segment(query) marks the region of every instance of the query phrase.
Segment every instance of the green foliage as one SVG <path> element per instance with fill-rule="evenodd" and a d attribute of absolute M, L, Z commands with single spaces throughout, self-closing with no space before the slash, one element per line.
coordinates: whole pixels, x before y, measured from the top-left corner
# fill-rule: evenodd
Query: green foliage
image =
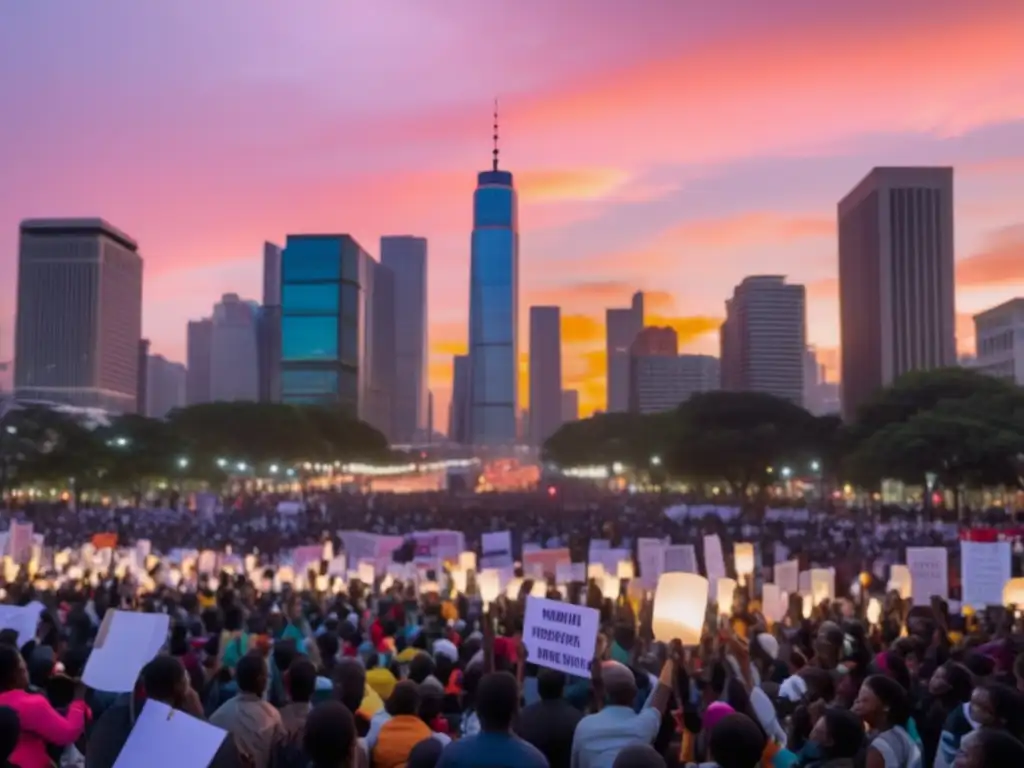
<path fill-rule="evenodd" d="M 114 418 L 110 424 L 91 429 L 64 413 L 42 408 L 12 412 L 5 420 L 2 448 L 8 477 L 17 483 L 50 482 L 66 483 L 73 478 L 80 489 L 139 489 L 158 480 L 199 480 L 217 482 L 226 478 L 217 461 L 221 459 L 265 471 L 271 463 L 285 467 L 298 462 L 379 461 L 389 457 L 387 441 L 379 431 L 341 410 L 324 407 L 242 402 L 201 404 L 173 411 L 165 421 L 130 414 Z"/>

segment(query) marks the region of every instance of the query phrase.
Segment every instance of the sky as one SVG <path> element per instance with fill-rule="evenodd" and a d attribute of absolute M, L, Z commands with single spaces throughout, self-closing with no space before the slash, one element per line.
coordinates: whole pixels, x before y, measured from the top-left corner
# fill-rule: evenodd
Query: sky
<path fill-rule="evenodd" d="M 514 172 L 520 200 L 521 386 L 525 406 L 529 305 L 556 304 L 563 308 L 563 386 L 580 390 L 583 413 L 605 406 L 604 310 L 626 305 L 635 289 L 647 292 L 648 322 L 676 326 L 684 351 L 716 353 L 725 299 L 748 274 L 781 274 L 808 287 L 808 337 L 834 379 L 838 372 L 836 204 L 874 165 L 954 165 L 958 343 L 962 353 L 973 351 L 973 313 L 1024 293 L 1024 7 L 1022 0 L 773 0 L 635 0 L 484 2 L 477 0 L 278 3 L 271 0 L 38 0 L 0 5 L 0 362 L 11 356 L 15 302 L 18 221 L 31 217 L 101 216 L 138 240 L 145 261 L 143 330 L 156 353 L 184 361 L 186 321 L 207 315 L 223 292 L 260 298 L 262 243 L 300 232 L 350 233 L 376 256 L 381 234 L 416 234 L 429 238 L 430 385 L 435 394 L 435 425 L 445 426 L 453 356 L 466 350 L 471 202 L 476 172 L 489 167 L 493 99 L 501 100 L 501 166 Z"/>

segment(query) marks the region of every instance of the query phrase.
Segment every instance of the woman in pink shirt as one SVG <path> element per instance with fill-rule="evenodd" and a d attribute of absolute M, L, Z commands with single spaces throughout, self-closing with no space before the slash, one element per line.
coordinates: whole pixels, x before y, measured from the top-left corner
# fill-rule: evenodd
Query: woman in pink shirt
<path fill-rule="evenodd" d="M 75 698 L 70 707 L 66 718 L 55 711 L 45 696 L 27 692 L 28 674 L 24 660 L 16 648 L 4 645 L 0 649 L 0 706 L 9 707 L 17 712 L 20 720 L 20 736 L 9 761 L 20 768 L 50 768 L 52 762 L 47 752 L 47 745 L 66 746 L 75 742 L 82 734 L 90 713 L 83 700 L 84 687 L 81 683 L 76 687 Z"/>

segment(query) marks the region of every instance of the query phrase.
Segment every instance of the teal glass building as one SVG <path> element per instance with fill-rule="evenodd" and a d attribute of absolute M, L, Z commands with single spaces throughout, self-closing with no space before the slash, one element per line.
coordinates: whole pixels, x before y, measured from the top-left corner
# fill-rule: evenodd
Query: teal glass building
<path fill-rule="evenodd" d="M 511 172 L 497 169 L 495 160 L 495 169 L 478 173 L 478 183 L 474 195 L 471 249 L 469 358 L 470 370 L 467 443 L 484 446 L 512 445 L 517 438 L 518 390 L 518 262 L 519 243 L 516 193 Z"/>

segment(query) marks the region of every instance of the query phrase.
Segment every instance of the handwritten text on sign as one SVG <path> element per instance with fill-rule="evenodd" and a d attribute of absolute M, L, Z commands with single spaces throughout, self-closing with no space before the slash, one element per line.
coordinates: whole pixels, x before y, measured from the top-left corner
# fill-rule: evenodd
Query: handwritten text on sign
<path fill-rule="evenodd" d="M 525 614 L 523 641 L 527 649 L 529 661 L 539 666 L 557 670 L 576 676 L 588 676 L 593 657 L 599 624 L 599 612 L 594 609 L 541 598 L 528 597 Z"/>

